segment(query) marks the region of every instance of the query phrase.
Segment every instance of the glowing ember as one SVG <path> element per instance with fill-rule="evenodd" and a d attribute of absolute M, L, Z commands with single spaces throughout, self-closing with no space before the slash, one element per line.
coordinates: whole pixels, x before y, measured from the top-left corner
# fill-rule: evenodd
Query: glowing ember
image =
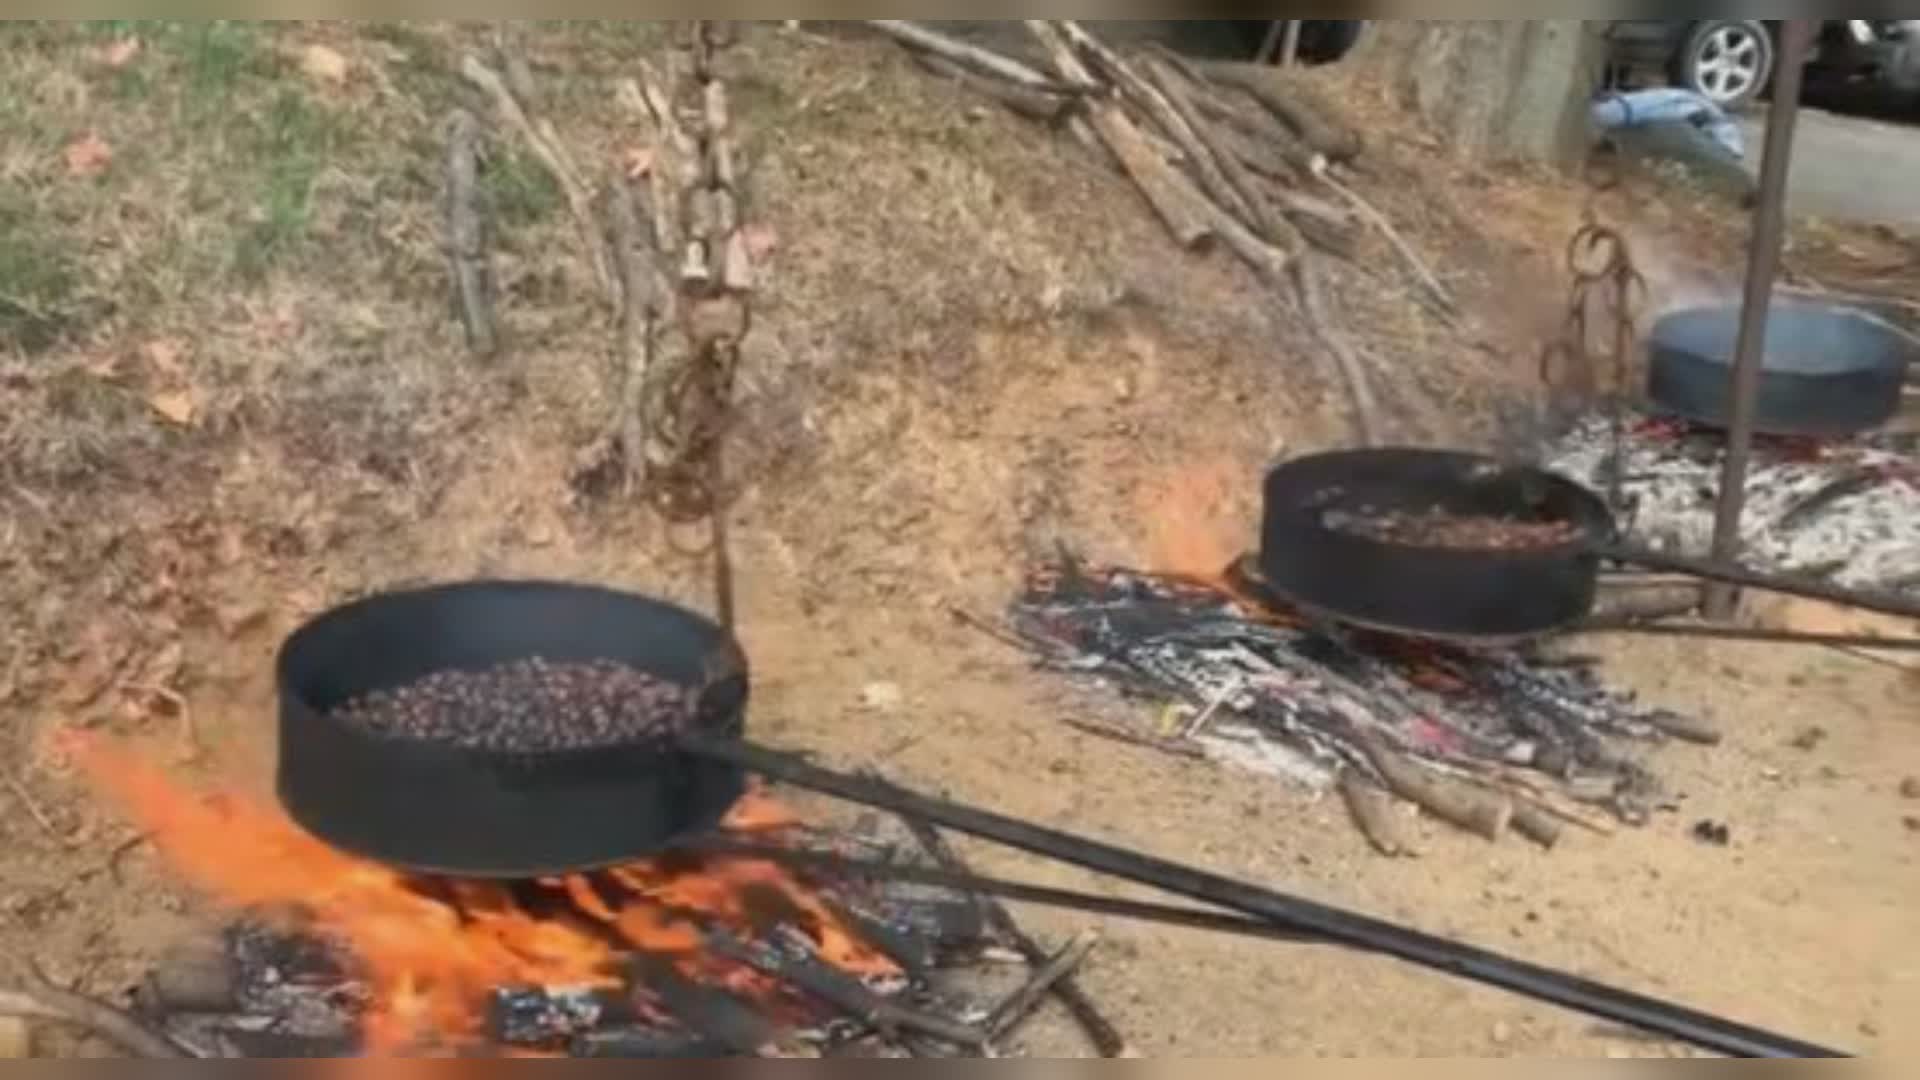
<path fill-rule="evenodd" d="M 63 750 L 146 832 L 165 860 L 215 900 L 257 916 L 277 914 L 298 929 L 322 934 L 346 944 L 374 995 L 363 1021 L 367 1054 L 384 1055 L 424 1043 L 482 1037 L 487 996 L 500 987 L 524 986 L 619 990 L 626 958 L 637 951 L 669 959 L 688 977 L 770 995 L 772 990 L 715 962 L 702 946 L 709 928 L 748 938 L 775 923 L 802 929 L 812 938 L 821 959 L 855 975 L 898 975 L 898 967 L 841 924 L 824 903 L 772 862 L 739 858 L 675 857 L 532 883 L 425 880 L 341 853 L 301 830 L 275 806 L 180 787 L 154 764 L 91 736 L 63 737 Z M 731 813 L 725 827 L 737 832 L 774 830 L 793 825 L 796 819 L 763 794 L 751 794 Z"/>

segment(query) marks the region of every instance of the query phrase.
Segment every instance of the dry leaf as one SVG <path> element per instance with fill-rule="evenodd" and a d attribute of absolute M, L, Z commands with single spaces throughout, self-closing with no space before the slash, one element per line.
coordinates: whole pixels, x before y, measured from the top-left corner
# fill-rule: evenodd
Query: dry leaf
<path fill-rule="evenodd" d="M 141 355 L 157 374 L 168 377 L 178 377 L 185 372 L 181 359 L 181 348 L 177 343 L 162 339 L 149 342 L 141 347 Z"/>
<path fill-rule="evenodd" d="M 94 177 L 105 171 L 113 157 L 112 147 L 95 132 L 90 132 L 67 145 L 64 154 L 69 174 L 76 177 Z"/>
<path fill-rule="evenodd" d="M 638 147 L 627 150 L 624 156 L 625 174 L 629 180 L 639 180 L 649 176 L 654 167 L 657 152 L 651 147 Z"/>
<path fill-rule="evenodd" d="M 301 67 L 304 73 L 314 79 L 335 84 L 345 83 L 349 70 L 349 62 L 340 52 L 326 46 L 315 44 L 306 47 L 301 56 Z"/>
<path fill-rule="evenodd" d="M 168 421 L 179 426 L 191 426 L 197 416 L 198 406 L 194 396 L 191 392 L 182 390 L 156 393 L 148 397 L 148 402 L 155 412 Z"/>
<path fill-rule="evenodd" d="M 111 68 L 118 69 L 126 66 L 139 56 L 142 49 L 142 42 L 139 38 L 129 37 L 112 43 L 104 47 L 99 54 L 102 63 Z"/>

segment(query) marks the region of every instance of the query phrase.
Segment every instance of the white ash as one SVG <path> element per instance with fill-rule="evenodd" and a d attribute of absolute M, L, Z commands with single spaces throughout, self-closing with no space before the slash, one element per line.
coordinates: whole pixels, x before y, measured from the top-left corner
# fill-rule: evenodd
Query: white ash
<path fill-rule="evenodd" d="M 1920 455 L 1856 442 L 1826 444 L 1815 461 L 1784 455 L 1757 444 L 1750 469 L 1742 531 L 1742 560 L 1758 569 L 1816 574 L 1850 587 L 1920 590 Z M 1703 439 L 1636 433 L 1638 418 L 1629 418 L 1624 447 L 1622 526 L 1634 540 L 1663 551 L 1703 556 L 1710 550 L 1722 453 L 1716 445 L 1703 452 Z M 1614 451 L 1610 425 L 1605 417 L 1588 417 L 1546 450 L 1545 466 L 1604 493 L 1607 465 Z M 1834 498 L 1810 505 L 1808 500 L 1870 470 L 1884 474 L 1876 480 L 1862 479 Z"/>

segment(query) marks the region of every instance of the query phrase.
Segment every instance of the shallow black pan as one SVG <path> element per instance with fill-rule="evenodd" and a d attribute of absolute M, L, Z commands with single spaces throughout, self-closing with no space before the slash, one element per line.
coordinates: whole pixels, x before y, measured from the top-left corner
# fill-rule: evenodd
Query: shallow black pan
<path fill-rule="evenodd" d="M 1883 320 L 1856 308 L 1781 298 L 1771 305 L 1756 408 L 1756 430 L 1766 434 L 1829 437 L 1850 436 L 1882 425 L 1899 412 L 1903 381 L 1920 346 Z M 1699 423 L 1725 428 L 1731 421 L 1730 374 L 1741 314 L 1738 305 L 1691 308 L 1668 315 L 1657 321 L 1649 338 L 1648 394 L 1655 406 Z"/>
<path fill-rule="evenodd" d="M 1296 458 L 1271 468 L 1265 482 L 1261 549 L 1257 561 L 1262 585 L 1304 609 L 1348 624 L 1391 632 L 1494 643 L 1529 638 L 1573 626 L 1592 613 L 1601 563 L 1616 561 L 1920 619 L 1920 603 L 1644 549 L 1622 538 L 1603 499 L 1576 482 L 1548 471 L 1468 453 L 1414 447 L 1331 451 Z M 1453 550 L 1386 542 L 1339 531 L 1324 521 L 1330 510 L 1354 512 L 1423 512 L 1565 522 L 1575 525 L 1575 537 L 1562 545 L 1527 550 Z"/>
<path fill-rule="evenodd" d="M 1270 937 L 1275 932 L 1374 952 L 1676 1038 L 1715 1052 L 1744 1057 L 1839 1057 L 1836 1051 L 1354 913 L 976 808 L 921 796 L 873 779 L 834 773 L 742 739 L 749 678 L 745 658 L 727 631 L 692 612 L 652 599 L 584 586 L 530 582 L 480 582 L 383 595 L 326 612 L 288 638 L 278 658 L 280 709 L 279 792 L 288 811 L 308 832 L 347 851 L 411 870 L 477 877 L 524 877 L 592 869 L 700 842 L 737 798 L 748 771 L 1250 916 L 1265 925 L 1257 930 L 1189 912 L 1172 917 Z M 617 660 L 699 690 L 698 718 L 686 738 L 583 753 L 537 756 L 478 752 L 431 741 L 367 736 L 330 717 L 329 710 L 353 697 L 450 668 L 481 668 L 532 655 L 561 660 Z"/>
<path fill-rule="evenodd" d="M 701 692 L 697 728 L 721 738 L 741 735 L 748 692 L 746 661 L 731 637 L 705 617 L 662 601 L 590 586 L 528 582 L 475 582 L 380 595 L 332 610 L 299 629 L 284 643 L 277 662 L 280 750 L 277 782 L 280 800 L 299 825 L 343 850 L 410 870 L 478 877 L 526 877 L 614 865 L 716 825 L 744 791 L 744 774 L 739 768 L 652 742 L 608 749 L 531 755 L 466 749 L 371 734 L 331 718 L 328 711 L 359 695 L 408 683 L 444 669 L 481 669 L 534 655 L 557 661 L 615 660 Z"/>

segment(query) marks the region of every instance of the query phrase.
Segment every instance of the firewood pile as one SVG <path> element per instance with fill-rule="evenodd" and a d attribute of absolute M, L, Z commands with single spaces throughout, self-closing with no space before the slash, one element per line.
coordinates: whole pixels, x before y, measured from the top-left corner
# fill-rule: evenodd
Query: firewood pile
<path fill-rule="evenodd" d="M 1348 342 L 1325 302 L 1323 280 L 1326 260 L 1358 260 L 1369 233 L 1378 233 L 1395 253 L 1423 303 L 1447 320 L 1457 315 L 1456 301 L 1388 218 L 1356 191 L 1350 179 L 1362 169 L 1367 140 L 1314 85 L 1279 70 L 1187 58 L 1157 44 L 1127 51 L 1108 44 L 1074 21 L 1029 20 L 1025 24 L 1052 70 L 906 21 L 870 21 L 868 25 L 902 43 L 923 67 L 1071 136 L 1112 163 L 1129 179 L 1181 249 L 1200 252 L 1223 245 L 1288 302 L 1321 343 L 1331 367 L 1321 372 L 1350 395 L 1359 436 L 1369 443 L 1379 428 L 1379 407 L 1364 362 Z"/>
<path fill-rule="evenodd" d="M 1638 825 L 1675 806 L 1645 761 L 1649 751 L 1673 739 L 1712 745 L 1719 735 L 1697 719 L 1637 703 L 1632 695 L 1604 686 L 1586 661 L 1553 657 L 1532 649 L 1473 649 L 1342 630 L 1244 600 L 1228 585 L 1078 564 L 1070 559 L 1035 572 L 998 633 L 1049 669 L 1073 674 L 1157 707 L 1160 720 L 1067 721 L 1090 735 L 1198 761 L 1214 762 L 1341 795 L 1356 825 L 1376 850 L 1392 857 L 1416 853 L 1404 826 L 1408 808 L 1493 841 L 1511 832 L 1551 849 L 1567 827 L 1610 835 L 1618 824 Z"/>

